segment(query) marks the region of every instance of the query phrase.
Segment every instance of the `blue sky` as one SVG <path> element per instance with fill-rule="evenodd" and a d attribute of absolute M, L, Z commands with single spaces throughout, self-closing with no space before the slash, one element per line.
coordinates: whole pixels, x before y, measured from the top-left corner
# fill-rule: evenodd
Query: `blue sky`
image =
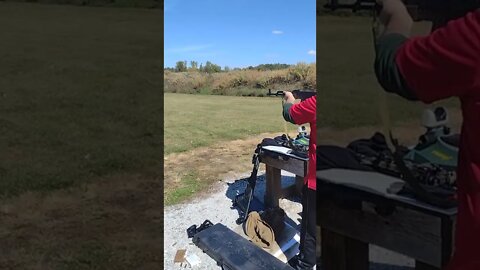
<path fill-rule="evenodd" d="M 210 61 L 221 66 L 240 67 L 254 66 L 259 64 L 278 63 L 295 64 L 299 62 L 315 63 L 316 55 L 316 0 L 289 1 L 285 0 L 165 0 L 164 47 L 165 67 L 174 67 L 177 61 L 196 61 L 200 64 Z"/>

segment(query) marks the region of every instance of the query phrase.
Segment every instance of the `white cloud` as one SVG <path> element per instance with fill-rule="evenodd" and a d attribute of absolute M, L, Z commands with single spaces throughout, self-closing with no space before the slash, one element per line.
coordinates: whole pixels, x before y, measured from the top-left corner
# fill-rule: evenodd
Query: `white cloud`
<path fill-rule="evenodd" d="M 310 55 L 316 55 L 316 50 L 309 50 L 307 53 Z"/>
<path fill-rule="evenodd" d="M 283 31 L 279 30 L 273 30 L 272 33 L 276 35 L 280 35 L 283 34 Z"/>

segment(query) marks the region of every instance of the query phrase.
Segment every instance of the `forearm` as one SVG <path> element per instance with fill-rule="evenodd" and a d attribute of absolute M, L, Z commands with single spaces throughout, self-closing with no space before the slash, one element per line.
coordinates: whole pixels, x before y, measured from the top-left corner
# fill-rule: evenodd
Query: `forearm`
<path fill-rule="evenodd" d="M 290 110 L 293 105 L 295 101 L 295 98 L 291 92 L 287 91 L 285 91 L 284 94 L 285 94 L 283 104 L 283 116 L 285 120 L 286 121 L 295 124 L 295 123 L 291 114 L 291 110 Z"/>
<path fill-rule="evenodd" d="M 290 114 L 290 109 L 293 105 L 293 103 L 289 102 L 285 102 L 283 105 L 283 117 L 285 121 L 295 124 L 295 123 L 291 115 Z"/>
<path fill-rule="evenodd" d="M 384 0 L 383 7 L 379 18 L 384 27 L 384 31 L 376 41 L 375 71 L 378 81 L 384 90 L 388 92 L 395 93 L 410 100 L 415 100 L 416 98 L 406 83 L 396 64 L 396 54 L 403 45 L 409 38 L 411 28 L 413 21 L 408 12 L 404 4 L 399 0 Z"/>
<path fill-rule="evenodd" d="M 407 38 L 400 34 L 395 33 L 391 33 L 383 36 L 377 41 L 375 63 L 375 72 L 378 81 L 384 90 L 391 93 L 395 93 L 409 100 L 417 100 L 412 90 L 408 86 L 403 76 L 398 69 L 396 61 L 396 56 L 397 52 L 407 40 Z"/>

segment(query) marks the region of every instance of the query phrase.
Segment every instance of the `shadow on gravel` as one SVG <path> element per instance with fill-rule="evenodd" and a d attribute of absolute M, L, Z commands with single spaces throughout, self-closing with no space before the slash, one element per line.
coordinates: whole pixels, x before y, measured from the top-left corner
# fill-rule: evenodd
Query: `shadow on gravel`
<path fill-rule="evenodd" d="M 226 197 L 233 201 L 236 195 L 240 194 L 244 192 L 249 178 L 249 175 L 247 177 L 235 180 L 233 183 L 228 183 L 228 188 L 226 192 Z M 263 203 L 264 201 L 264 197 L 266 189 L 266 185 L 265 174 L 260 174 L 262 175 L 258 175 L 255 190 L 254 196 Z M 287 187 L 285 186 L 291 185 L 295 183 L 295 177 L 292 176 L 282 175 L 282 187 Z M 300 198 L 293 197 L 288 199 L 295 202 L 300 202 Z"/>
<path fill-rule="evenodd" d="M 231 209 L 237 210 L 238 217 L 240 216 L 241 210 L 233 205 L 233 202 L 236 196 L 244 193 L 250 176 L 235 180 L 234 182 L 228 183 L 228 188 L 225 195 L 232 201 Z M 255 199 L 253 203 L 252 209 L 257 211 L 264 210 L 264 198 L 266 190 L 266 178 L 265 174 L 257 175 L 256 187 L 255 185 L 254 195 Z M 282 187 L 286 187 L 295 183 L 295 177 L 291 176 L 282 175 Z M 286 222 L 295 227 L 297 226 L 294 221 L 289 218 L 286 218 Z M 294 202 L 300 202 L 300 198 L 292 197 L 287 199 Z"/>

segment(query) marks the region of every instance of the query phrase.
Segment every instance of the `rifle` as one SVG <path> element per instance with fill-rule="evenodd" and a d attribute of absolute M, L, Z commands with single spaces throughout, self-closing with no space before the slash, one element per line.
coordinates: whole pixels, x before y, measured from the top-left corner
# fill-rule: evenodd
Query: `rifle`
<path fill-rule="evenodd" d="M 353 4 L 351 3 L 347 4 L 341 3 L 340 4 L 338 0 L 329 0 L 324 6 L 324 8 L 334 11 L 338 9 L 340 10 L 347 9 L 351 10 L 355 13 L 360 10 L 371 10 L 376 4 L 376 0 L 358 0 L 354 3 Z"/>
<path fill-rule="evenodd" d="M 434 23 L 434 27 L 442 25 L 448 21 L 463 16 L 470 11 L 480 8 L 480 0 L 402 0 L 404 3 L 409 13 L 414 21 L 429 21 Z M 359 10 L 375 10 L 378 12 L 382 9 L 376 2 L 376 0 L 358 0 L 352 4 L 346 4 L 338 3 L 342 0 L 328 0 L 324 7 L 331 10 L 344 9 L 349 9 L 355 12 Z"/>
<path fill-rule="evenodd" d="M 296 99 L 305 100 L 316 95 L 316 92 L 314 91 L 302 90 L 293 90 L 292 93 L 295 98 Z M 269 88 L 267 95 L 268 96 L 284 97 L 285 95 L 284 91 L 280 90 L 273 92 Z"/>
<path fill-rule="evenodd" d="M 480 0 L 403 0 L 406 6 L 408 11 L 414 20 L 415 21 L 430 21 L 437 25 L 444 24 L 448 21 L 454 19 L 464 16 L 467 13 L 476 9 L 480 7 Z"/>

